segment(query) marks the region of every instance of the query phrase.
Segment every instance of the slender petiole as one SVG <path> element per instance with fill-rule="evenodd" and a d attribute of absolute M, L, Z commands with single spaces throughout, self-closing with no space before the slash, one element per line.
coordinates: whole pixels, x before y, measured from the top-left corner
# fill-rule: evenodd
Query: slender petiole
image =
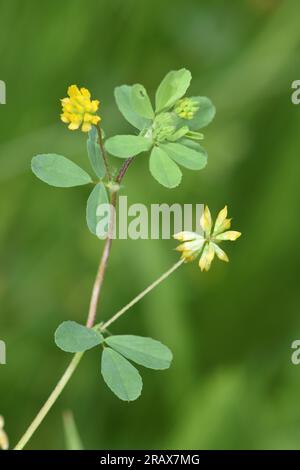
<path fill-rule="evenodd" d="M 112 178 L 108 162 L 108 160 L 106 152 L 103 141 L 102 132 L 101 128 L 99 124 L 97 124 L 96 127 L 97 128 L 99 144 L 104 162 L 107 174 L 109 181 L 113 180 L 112 179 Z"/>

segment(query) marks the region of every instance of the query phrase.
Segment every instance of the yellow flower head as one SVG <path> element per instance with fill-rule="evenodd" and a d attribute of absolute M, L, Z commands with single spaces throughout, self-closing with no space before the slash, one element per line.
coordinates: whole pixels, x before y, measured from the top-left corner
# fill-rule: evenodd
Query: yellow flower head
<path fill-rule="evenodd" d="M 4 430 L 4 419 L 0 414 L 0 449 L 4 450 L 8 450 L 9 446 L 9 443 L 7 435 Z"/>
<path fill-rule="evenodd" d="M 182 257 L 186 262 L 193 261 L 200 254 L 199 266 L 202 271 L 208 271 L 210 267 L 215 255 L 222 261 L 228 262 L 229 258 L 223 250 L 218 246 L 222 241 L 227 240 L 234 241 L 241 236 L 241 232 L 229 230 L 232 220 L 227 218 L 227 206 L 224 207 L 219 213 L 213 227 L 211 214 L 209 208 L 206 206 L 200 220 L 200 223 L 203 230 L 203 235 L 199 235 L 198 233 L 185 231 L 175 234 L 174 238 L 184 243 L 181 244 L 175 249 L 182 253 Z"/>
<path fill-rule="evenodd" d="M 64 122 L 69 124 L 68 127 L 71 130 L 77 130 L 81 125 L 81 130 L 84 132 L 89 132 L 92 126 L 97 124 L 101 119 L 96 113 L 98 110 L 100 104 L 98 100 L 91 100 L 90 92 L 85 88 L 78 88 L 75 84 L 68 87 L 68 97 L 61 100 L 62 108 L 61 120 Z"/>

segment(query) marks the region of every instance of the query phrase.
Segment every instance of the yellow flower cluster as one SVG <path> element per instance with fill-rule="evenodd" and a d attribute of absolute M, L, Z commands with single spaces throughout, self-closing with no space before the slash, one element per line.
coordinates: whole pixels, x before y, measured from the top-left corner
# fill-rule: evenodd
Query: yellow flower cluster
<path fill-rule="evenodd" d="M 65 123 L 69 124 L 68 127 L 71 130 L 76 130 L 80 128 L 84 132 L 89 132 L 92 126 L 97 124 L 101 119 L 96 113 L 98 110 L 100 104 L 98 100 L 91 100 L 91 93 L 85 88 L 78 88 L 75 84 L 68 87 L 68 97 L 61 100 L 62 108 L 61 120 Z"/>
<path fill-rule="evenodd" d="M 176 250 L 182 253 L 182 257 L 186 262 L 193 261 L 200 254 L 199 266 L 202 271 L 208 271 L 214 258 L 215 253 L 220 260 L 227 262 L 229 261 L 227 254 L 219 247 L 219 243 L 225 240 L 234 241 L 241 236 L 241 233 L 237 231 L 229 230 L 231 223 L 231 219 L 227 219 L 227 206 L 224 207 L 219 213 L 213 228 L 213 224 L 209 208 L 206 206 L 200 220 L 200 224 L 203 230 L 203 235 L 199 235 L 198 233 L 186 231 L 180 232 L 174 235 L 174 238 L 180 241 L 184 242 L 177 247 Z"/>

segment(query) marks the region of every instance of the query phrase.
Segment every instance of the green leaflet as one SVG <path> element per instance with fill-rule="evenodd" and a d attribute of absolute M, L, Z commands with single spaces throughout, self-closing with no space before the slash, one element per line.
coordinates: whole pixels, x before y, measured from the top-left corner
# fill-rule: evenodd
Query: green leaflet
<path fill-rule="evenodd" d="M 85 351 L 94 347 L 102 343 L 103 341 L 103 336 L 99 332 L 81 325 L 73 321 L 65 321 L 59 325 L 55 333 L 55 342 L 58 347 L 64 351 L 72 353 L 81 352 Z"/>
<path fill-rule="evenodd" d="M 103 158 L 98 141 L 98 135 L 97 130 L 94 125 L 88 135 L 87 144 L 87 150 L 89 159 L 92 167 L 95 173 L 100 179 L 104 178 L 105 174 L 106 174 L 106 170 Z"/>
<path fill-rule="evenodd" d="M 177 142 L 183 145 L 196 151 L 201 152 L 201 150 L 206 152 L 204 148 L 197 141 L 184 137 Z"/>
<path fill-rule="evenodd" d="M 108 347 L 105 347 L 102 354 L 101 367 L 101 372 L 104 380 L 107 385 L 119 399 L 126 401 L 131 401 L 135 400 L 140 396 L 142 389 L 142 379 L 137 369 L 126 359 L 117 352 Z"/>
<path fill-rule="evenodd" d="M 44 154 L 33 157 L 31 164 L 32 171 L 41 180 L 50 185 L 57 187 L 69 187 L 85 185 L 92 182 L 91 177 L 81 168 L 70 160 L 60 155 L 54 154 Z"/>
<path fill-rule="evenodd" d="M 123 86 L 116 87 L 114 92 L 117 105 L 119 110 L 127 121 L 135 127 L 140 130 L 142 130 L 150 126 L 151 122 L 150 120 L 145 118 L 141 116 L 133 109 L 132 102 L 132 86 L 122 85 Z"/>
<path fill-rule="evenodd" d="M 152 151 L 150 157 L 149 165 L 150 171 L 152 175 L 159 183 L 168 188 L 173 188 L 179 185 L 181 181 L 182 174 L 179 168 L 175 162 L 171 159 L 169 157 L 163 149 L 155 146 Z"/>
<path fill-rule="evenodd" d="M 135 112 L 139 114 L 141 116 L 148 119 L 153 119 L 154 117 L 154 113 L 150 99 L 144 86 L 139 84 L 136 84 L 132 86 L 131 98 L 132 106 Z"/>
<path fill-rule="evenodd" d="M 112 348 L 127 358 L 145 367 L 158 370 L 169 368 L 172 360 L 172 353 L 169 348 L 168 348 L 160 342 L 150 338 L 132 335 L 118 335 L 114 336 L 111 336 L 105 339 L 105 342 Z"/>
<path fill-rule="evenodd" d="M 189 131 L 189 128 L 186 126 L 184 126 L 178 129 L 172 134 L 166 138 L 166 140 L 171 142 L 175 142 L 180 139 L 184 137 Z"/>
<path fill-rule="evenodd" d="M 117 135 L 106 140 L 105 147 L 107 151 L 111 154 L 120 158 L 128 158 L 136 155 L 142 152 L 149 150 L 152 145 L 152 141 L 149 139 L 141 136 L 127 135 Z"/>
<path fill-rule="evenodd" d="M 170 108 L 178 100 L 185 94 L 190 84 L 191 78 L 191 74 L 188 70 L 183 68 L 179 70 L 169 72 L 164 78 L 157 89 L 155 102 L 156 104 L 156 112 L 160 112 L 164 109 Z"/>
<path fill-rule="evenodd" d="M 86 213 L 86 218 L 88 227 L 91 232 L 95 235 L 97 235 L 97 226 L 101 218 L 101 214 L 97 214 L 97 210 L 100 205 L 105 204 L 109 205 L 109 200 L 106 189 L 103 183 L 98 183 L 93 189 L 89 197 L 87 202 Z M 104 238 L 108 230 L 108 226 L 105 231 L 99 238 Z"/>
<path fill-rule="evenodd" d="M 194 118 L 190 120 L 179 118 L 179 122 L 178 126 L 182 126 L 184 125 L 188 126 L 190 130 L 198 130 L 202 128 L 207 126 L 213 119 L 215 115 L 216 111 L 215 107 L 209 98 L 202 96 L 191 97 L 191 99 L 195 101 L 199 107 L 199 108 L 195 114 Z"/>
<path fill-rule="evenodd" d="M 207 162 L 207 155 L 205 150 L 198 144 L 198 150 L 195 150 L 179 143 L 167 143 L 165 144 L 161 144 L 161 148 L 166 152 L 168 156 L 182 166 L 192 170 L 198 170 L 202 169 L 206 166 Z"/>

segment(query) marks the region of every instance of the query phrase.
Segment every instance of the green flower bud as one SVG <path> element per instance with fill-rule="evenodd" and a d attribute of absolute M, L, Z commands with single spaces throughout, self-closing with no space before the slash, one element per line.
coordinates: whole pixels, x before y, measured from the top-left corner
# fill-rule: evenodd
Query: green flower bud
<path fill-rule="evenodd" d="M 193 119 L 196 113 L 199 109 L 199 105 L 195 99 L 191 98 L 184 98 L 180 100 L 175 104 L 174 110 L 177 115 L 183 119 L 189 120 Z"/>
<path fill-rule="evenodd" d="M 156 142 L 161 142 L 165 140 L 171 136 L 175 131 L 176 127 L 173 120 L 172 114 L 167 112 L 168 113 L 162 113 L 157 116 L 154 121 L 153 126 L 153 137 Z"/>

